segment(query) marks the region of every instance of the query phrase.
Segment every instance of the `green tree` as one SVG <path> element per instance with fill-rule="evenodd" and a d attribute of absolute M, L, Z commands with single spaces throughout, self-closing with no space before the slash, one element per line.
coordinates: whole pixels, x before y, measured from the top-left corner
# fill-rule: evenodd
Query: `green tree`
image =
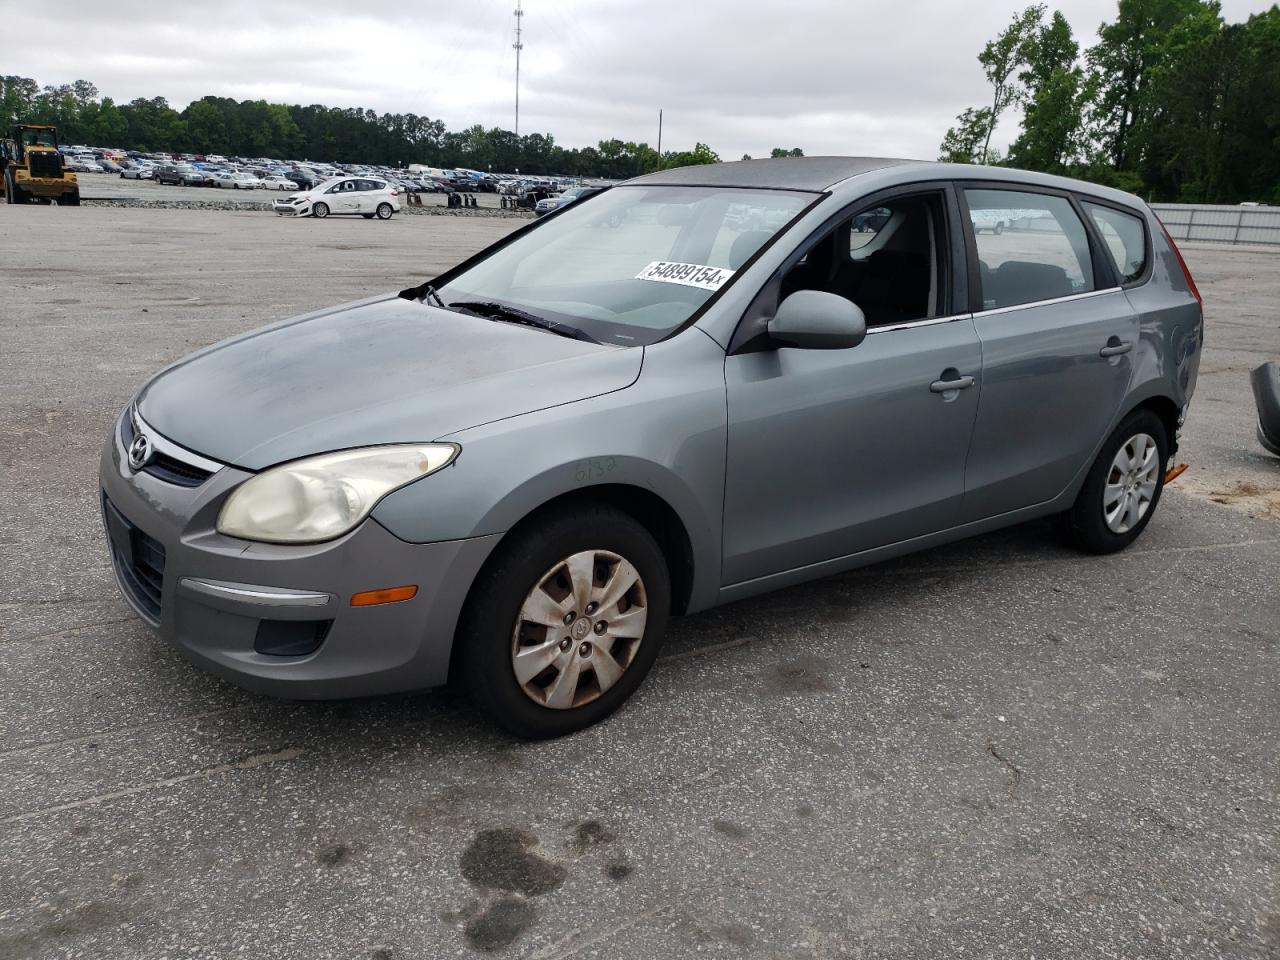
<path fill-rule="evenodd" d="M 1089 51 L 1088 59 L 1099 80 L 1098 122 L 1096 126 L 1103 138 L 1103 145 L 1115 167 L 1126 170 L 1134 160 L 1129 147 L 1133 130 L 1143 128 L 1150 118 L 1151 99 L 1148 94 L 1153 70 L 1164 56 L 1164 43 L 1171 30 L 1199 7 L 1210 6 L 1202 0 L 1119 0 L 1116 20 L 1099 28 L 1099 42 Z"/>
<path fill-rule="evenodd" d="M 1009 25 L 987 44 L 977 58 L 992 89 L 992 101 L 989 107 L 967 109 L 957 117 L 958 125 L 948 130 L 941 148 L 942 157 L 960 162 L 992 163 L 995 159 L 990 143 L 995 129 L 1004 113 L 1024 97 L 1025 92 L 1020 83 L 1020 71 L 1026 67 L 1031 46 L 1039 35 L 1045 8 L 1037 3 L 1014 15 Z M 974 134 L 980 130 L 973 125 L 982 122 L 980 150 L 968 150 Z M 971 156 L 971 160 L 960 159 L 967 154 Z"/>
<path fill-rule="evenodd" d="M 692 150 L 680 152 L 668 152 L 663 155 L 662 167 L 667 168 L 719 163 L 721 158 L 709 146 L 699 141 Z"/>
<path fill-rule="evenodd" d="M 957 119 L 957 124 L 948 130 L 941 145 L 939 159 L 944 162 L 971 164 L 984 162 L 985 145 L 991 125 L 990 107 L 967 108 Z"/>
<path fill-rule="evenodd" d="M 804 156 L 803 150 L 798 147 L 793 148 L 789 150 L 785 148 L 777 147 L 772 149 L 770 154 L 771 158 L 802 157 Z"/>
<path fill-rule="evenodd" d="M 1061 12 L 1055 11 L 1049 22 L 1036 30 L 1028 40 L 1024 50 L 1025 64 L 1018 77 L 1024 92 L 1025 105 L 1021 133 L 1010 148 L 1009 162 L 1022 168 L 1052 172 L 1063 172 L 1078 152 L 1086 100 L 1093 89 L 1086 84 L 1084 70 L 1076 64 L 1079 51 L 1069 24 Z"/>

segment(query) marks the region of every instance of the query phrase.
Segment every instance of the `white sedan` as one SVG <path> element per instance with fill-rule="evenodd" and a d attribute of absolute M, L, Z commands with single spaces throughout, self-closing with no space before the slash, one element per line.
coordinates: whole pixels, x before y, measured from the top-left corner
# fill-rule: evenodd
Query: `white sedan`
<path fill-rule="evenodd" d="M 264 183 L 261 179 L 249 173 L 237 172 L 224 172 L 215 175 L 216 186 L 220 188 L 243 189 L 257 189 Z"/>
<path fill-rule="evenodd" d="M 312 216 L 320 218 L 341 214 L 358 214 L 366 218 L 390 219 L 401 207 L 401 191 L 384 180 L 371 177 L 338 177 L 327 180 L 310 190 L 299 192 L 286 198 L 274 200 L 271 206 L 278 216 Z"/>
<path fill-rule="evenodd" d="M 135 179 L 139 180 L 152 178 L 154 173 L 154 168 L 152 165 L 137 164 L 124 168 L 119 172 L 122 179 Z"/>
<path fill-rule="evenodd" d="M 296 191 L 299 185 L 293 181 L 281 176 L 267 176 L 261 182 L 261 189 Z"/>

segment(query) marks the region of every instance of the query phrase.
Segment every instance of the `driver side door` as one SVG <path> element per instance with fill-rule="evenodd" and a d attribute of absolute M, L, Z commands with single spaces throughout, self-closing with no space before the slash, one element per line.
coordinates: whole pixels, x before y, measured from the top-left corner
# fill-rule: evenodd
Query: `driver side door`
<path fill-rule="evenodd" d="M 797 289 L 818 289 L 848 297 L 864 310 L 869 332 L 860 346 L 834 350 L 775 348 L 755 337 L 726 358 L 728 424 L 722 586 L 730 587 L 940 531 L 956 524 L 964 489 L 964 467 L 978 407 L 982 353 L 970 314 L 952 308 L 964 303 L 963 248 L 958 229 L 958 207 L 950 189 L 894 191 L 857 205 L 799 248 L 806 256 L 761 292 L 778 300 Z"/>

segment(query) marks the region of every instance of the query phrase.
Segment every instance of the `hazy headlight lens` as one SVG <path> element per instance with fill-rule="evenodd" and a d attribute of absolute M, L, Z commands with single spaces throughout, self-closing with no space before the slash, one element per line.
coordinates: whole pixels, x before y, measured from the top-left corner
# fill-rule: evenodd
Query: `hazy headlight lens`
<path fill-rule="evenodd" d="M 308 458 L 272 468 L 249 479 L 232 493 L 220 512 L 216 529 L 226 535 L 257 541 L 283 543 L 304 543 L 328 540 L 344 534 L 361 522 L 381 499 L 394 490 L 445 467 L 455 459 L 460 448 L 452 443 L 371 447 Z"/>

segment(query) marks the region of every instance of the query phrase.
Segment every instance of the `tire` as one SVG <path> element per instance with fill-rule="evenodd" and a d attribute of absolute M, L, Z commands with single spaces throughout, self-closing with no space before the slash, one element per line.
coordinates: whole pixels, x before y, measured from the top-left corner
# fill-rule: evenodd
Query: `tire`
<path fill-rule="evenodd" d="M 58 196 L 57 201 L 57 205 L 62 206 L 80 206 L 80 196 L 78 190 Z"/>
<path fill-rule="evenodd" d="M 1073 506 L 1061 516 L 1059 526 L 1069 543 L 1086 552 L 1097 554 L 1107 554 L 1122 550 L 1139 537 L 1154 515 L 1162 493 L 1168 457 L 1168 439 L 1163 421 L 1150 409 L 1138 409 L 1125 418 L 1103 445 L 1089 472 Z M 1135 452 L 1142 461 L 1131 474 L 1125 474 L 1121 451 L 1131 461 Z M 1153 453 L 1146 454 L 1143 447 L 1152 447 Z"/>
<path fill-rule="evenodd" d="M 390 220 L 394 213 L 394 209 L 391 204 L 385 202 L 379 204 L 376 209 L 376 215 L 379 219 L 386 220 Z"/>
<path fill-rule="evenodd" d="M 360 215 L 366 219 L 373 219 L 375 214 L 370 213 L 365 213 Z"/>
<path fill-rule="evenodd" d="M 312 211 L 312 216 L 321 219 L 328 217 L 330 213 L 330 210 L 327 204 L 322 202 L 313 204 Z"/>
<path fill-rule="evenodd" d="M 993 233 L 998 236 L 1004 232 L 1005 226 L 1003 222 L 998 222 L 993 229 Z"/>
<path fill-rule="evenodd" d="M 626 514 L 602 504 L 587 504 L 550 514 L 527 525 L 502 544 L 476 580 L 463 613 L 455 643 L 460 675 L 474 700 L 493 721 L 512 734 L 527 739 L 549 739 L 579 730 L 606 718 L 636 690 L 658 656 L 670 609 L 670 579 L 663 552 L 646 529 Z M 616 637 L 607 627 L 601 635 L 598 620 L 575 606 L 585 597 L 606 602 L 603 613 L 615 612 Z M 516 651 L 545 651 L 546 656 L 529 658 L 535 674 L 517 677 Z M 577 590 L 569 589 L 569 562 L 592 579 Z M 617 601 L 606 593 L 611 582 L 626 583 L 632 573 L 638 578 Z M 540 623 L 521 616 L 541 606 L 547 612 Z M 629 631 L 639 631 L 639 637 L 623 636 L 623 617 L 635 618 Z M 566 626 L 560 611 L 578 618 Z M 605 664 L 613 679 L 604 679 Z"/>

